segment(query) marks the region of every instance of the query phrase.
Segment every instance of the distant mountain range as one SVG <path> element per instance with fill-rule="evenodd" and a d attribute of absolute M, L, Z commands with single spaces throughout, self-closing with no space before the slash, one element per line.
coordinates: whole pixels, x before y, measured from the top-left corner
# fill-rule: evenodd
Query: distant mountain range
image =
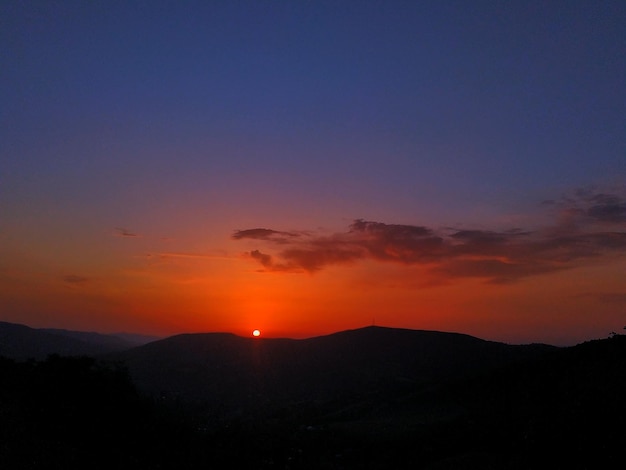
<path fill-rule="evenodd" d="M 51 354 L 57 354 L 65 356 L 95 356 L 131 348 L 159 339 L 155 337 L 127 334 L 103 334 L 92 332 L 84 332 L 59 329 L 35 329 L 24 325 L 5 322 L 0 322 L 0 356 L 21 360 L 30 359 L 44 359 Z"/>
<path fill-rule="evenodd" d="M 461 334 L 377 327 L 369 327 L 306 339 L 245 338 L 225 333 L 183 334 L 134 346 L 118 336 L 59 330 L 37 330 L 20 325 L 0 323 L 0 354 L 17 359 L 51 354 L 96 356 L 102 370 L 81 359 L 74 363 L 52 358 L 38 366 L 22 363 L 34 378 L 19 390 L 24 374 L 10 360 L 1 360 L 9 386 L 18 387 L 13 394 L 0 389 L 0 402 L 27 439 L 14 438 L 16 448 L 38 447 L 43 454 L 58 447 L 55 433 L 40 435 L 33 430 L 52 422 L 47 418 L 75 408 L 77 402 L 83 406 L 59 421 L 58 429 L 66 429 L 67 418 L 77 422 L 74 434 L 79 437 L 90 428 L 87 444 L 118 435 L 117 424 L 133 429 L 169 443 L 181 433 L 172 453 L 164 442 L 136 457 L 144 460 L 159 450 L 179 462 L 166 468 L 424 468 L 430 470 L 460 468 L 620 468 L 626 435 L 626 336 L 618 335 L 565 348 L 542 345 L 507 345 Z M 118 372 L 126 373 L 156 408 L 151 419 L 136 417 L 150 408 L 135 399 Z M 37 419 L 30 415 L 34 409 L 21 403 L 30 394 L 47 406 L 48 413 Z M 77 436 L 60 444 L 71 461 Z M 83 416 L 95 416 L 104 427 L 86 425 Z M 116 397 L 106 412 L 100 409 L 109 397 Z M 165 416 L 172 424 L 153 426 Z M 117 372 L 106 372 L 108 361 Z M 51 390 L 59 393 L 50 402 Z M 79 390 L 93 390 L 86 396 Z M 125 452 L 135 452 L 130 444 Z"/>
<path fill-rule="evenodd" d="M 182 334 L 158 340 L 152 337 L 134 337 L 54 329 L 34 329 L 23 325 L 0 322 L 0 355 L 14 359 L 41 359 L 50 354 L 69 356 L 87 355 L 125 364 L 138 387 L 150 395 L 196 403 L 218 404 L 221 411 L 227 414 L 255 409 L 271 410 L 295 403 L 314 401 L 321 402 L 394 389 L 427 387 L 431 384 L 458 379 L 535 357 L 555 348 L 547 345 L 511 345 L 483 340 L 464 334 L 379 327 L 372 326 L 308 339 L 262 338 L 246 338 L 226 333 Z"/>

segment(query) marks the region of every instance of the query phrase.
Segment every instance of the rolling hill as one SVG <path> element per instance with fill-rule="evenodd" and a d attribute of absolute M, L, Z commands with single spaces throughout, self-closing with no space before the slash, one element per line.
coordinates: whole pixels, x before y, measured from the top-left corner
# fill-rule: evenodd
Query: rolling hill
<path fill-rule="evenodd" d="M 131 348 L 159 338 L 135 335 L 109 335 L 91 332 L 85 332 L 57 329 L 37 329 L 19 324 L 4 322 L 0 322 L 0 355 L 17 360 L 34 359 L 43 359 L 52 354 L 57 354 L 63 356 L 95 356 Z"/>
<path fill-rule="evenodd" d="M 246 338 L 224 333 L 194 334 L 179 335 L 107 356 L 107 358 L 125 363 L 138 386 L 146 392 L 163 397 L 175 397 L 189 402 L 217 404 L 224 413 L 258 409 L 270 410 L 301 402 L 323 402 L 394 389 L 426 387 L 433 383 L 454 380 L 535 356 L 553 348 L 545 345 L 515 346 L 483 340 L 462 334 L 377 327 L 368 327 L 303 340 Z"/>
<path fill-rule="evenodd" d="M 244 338 L 222 333 L 179 335 L 109 356 L 125 363 L 136 384 L 164 404 L 192 403 L 193 418 L 227 462 L 237 461 L 248 466 L 274 461 L 263 468 L 424 468 L 432 469 L 483 468 L 521 469 L 536 468 L 592 468 L 600 462 L 604 468 L 618 464 L 625 439 L 626 419 L 626 335 L 561 348 L 543 345 L 508 345 L 453 333 L 369 327 L 304 340 Z"/>
<path fill-rule="evenodd" d="M 132 468 L 262 468 L 266 469 L 355 468 L 363 469 L 410 468 L 439 469 L 620 468 L 626 436 L 626 336 L 618 335 L 565 348 L 542 345 L 513 346 L 454 333 L 369 327 L 301 340 L 245 338 L 225 333 L 179 335 L 125 350 L 99 355 L 99 359 L 50 357 L 43 362 L 0 360 L 0 415 L 10 426 L 4 428 L 0 459 L 15 463 L 12 468 L 69 468 L 78 463 L 89 464 L 102 449 L 115 449 L 99 457 L 119 469 L 132 460 Z M 0 322 L 0 346 L 17 343 L 24 352 L 29 341 L 71 352 L 79 339 Z M 31 344 L 29 352 L 42 352 Z"/>

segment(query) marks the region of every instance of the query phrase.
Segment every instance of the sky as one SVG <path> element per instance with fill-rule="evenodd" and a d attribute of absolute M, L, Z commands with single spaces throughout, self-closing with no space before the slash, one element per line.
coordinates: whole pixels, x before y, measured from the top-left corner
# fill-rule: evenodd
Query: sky
<path fill-rule="evenodd" d="M 371 325 L 459 332 L 494 341 L 570 345 L 620 332 L 626 324 L 626 5 L 624 1 L 268 1 L 4 1 L 0 10 L 0 320 L 29 325 L 105 332 L 132 332 L 164 336 L 186 332 L 226 331 L 246 336 L 258 327 L 263 336 L 303 338 Z"/>

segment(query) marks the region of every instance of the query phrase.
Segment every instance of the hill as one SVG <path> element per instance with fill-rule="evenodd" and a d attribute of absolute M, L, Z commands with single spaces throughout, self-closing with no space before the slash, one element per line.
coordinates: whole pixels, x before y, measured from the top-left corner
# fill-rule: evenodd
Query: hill
<path fill-rule="evenodd" d="M 106 356 L 114 365 L 87 358 L 49 358 L 44 362 L 17 362 L 0 358 L 0 421 L 8 423 L 3 429 L 0 459 L 13 468 L 71 468 L 92 464 L 96 460 L 118 468 L 247 468 L 275 469 L 348 468 L 370 469 L 403 468 L 443 469 L 618 468 L 623 462 L 626 419 L 626 336 L 616 336 L 561 349 L 543 345 L 513 346 L 453 333 L 369 327 L 304 340 L 243 338 L 223 333 L 179 335 Z M 134 382 L 153 397 L 149 400 L 135 390 Z"/>
<path fill-rule="evenodd" d="M 544 345 L 515 346 L 483 340 L 462 334 L 375 327 L 368 327 L 304 340 L 245 338 L 226 333 L 188 334 L 176 336 L 108 356 L 108 358 L 125 363 L 138 386 L 148 393 L 198 403 L 217 404 L 224 414 L 262 409 L 266 411 L 301 402 L 322 402 L 406 387 L 415 388 L 457 379 L 535 356 L 553 348 Z"/>
<path fill-rule="evenodd" d="M 93 332 L 76 331 L 72 330 L 47 328 L 37 330 L 58 335 L 77 339 L 90 344 L 102 346 L 105 349 L 111 351 L 119 351 L 146 344 L 150 342 L 163 339 L 155 336 L 143 335 L 126 333 L 104 334 Z"/>
<path fill-rule="evenodd" d="M 371 327 L 302 340 L 243 338 L 228 334 L 180 335 L 120 353 L 138 385 L 166 404 L 196 403 L 192 413 L 197 427 L 205 433 L 222 461 L 262 468 L 413 468 L 438 469 L 469 468 L 527 469 L 532 468 L 609 468 L 619 465 L 626 436 L 626 337 L 617 336 L 562 349 L 543 345 L 515 346 L 491 342 L 461 334 Z"/>
<path fill-rule="evenodd" d="M 0 322 L 0 356 L 19 360 L 32 359 L 42 359 L 51 354 L 56 354 L 64 356 L 94 356 L 132 348 L 158 338 L 142 337 L 135 335 L 108 335 L 91 332 L 85 332 L 57 329 L 35 329 L 24 325 L 5 322 Z"/>

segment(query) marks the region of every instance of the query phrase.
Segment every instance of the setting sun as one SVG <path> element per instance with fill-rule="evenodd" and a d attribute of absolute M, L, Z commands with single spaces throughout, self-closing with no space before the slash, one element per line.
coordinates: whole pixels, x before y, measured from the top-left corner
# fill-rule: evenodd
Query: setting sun
<path fill-rule="evenodd" d="M 252 335 L 255 337 L 259 337 L 261 333 L 260 334 L 260 330 L 256 329 L 254 331 L 253 329 Z"/>

